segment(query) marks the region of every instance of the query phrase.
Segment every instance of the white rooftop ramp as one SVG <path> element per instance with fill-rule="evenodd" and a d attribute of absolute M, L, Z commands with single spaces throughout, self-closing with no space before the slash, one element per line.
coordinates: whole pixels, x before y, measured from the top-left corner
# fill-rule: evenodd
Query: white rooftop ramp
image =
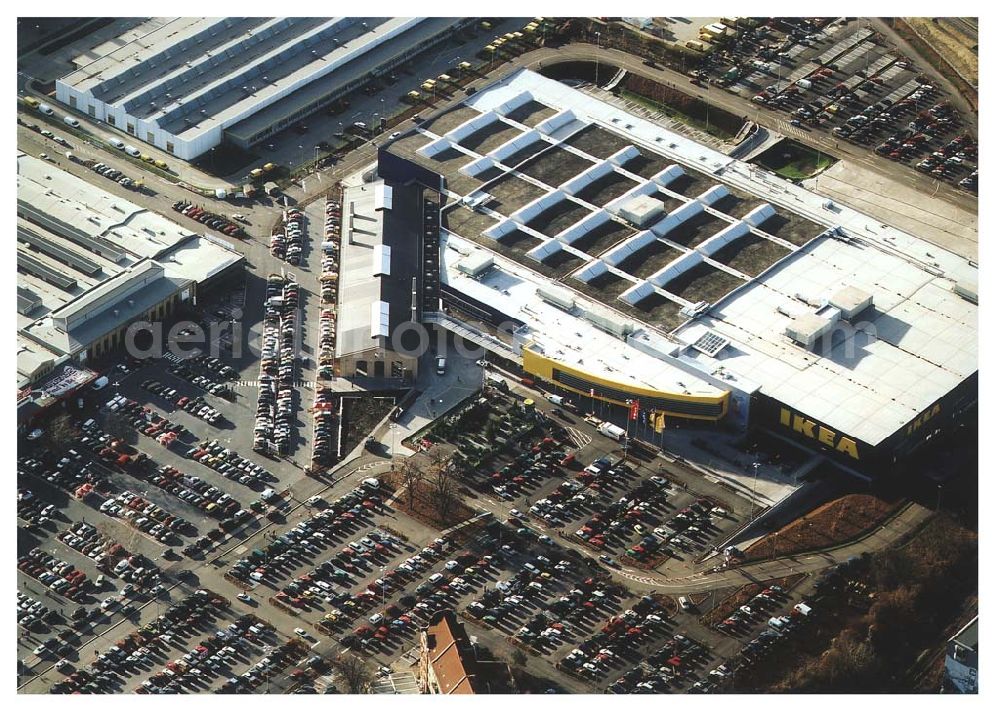
<path fill-rule="evenodd" d="M 648 277 L 648 281 L 661 288 L 685 272 L 695 267 L 703 261 L 703 257 L 697 252 L 682 255 Z"/>
<path fill-rule="evenodd" d="M 605 223 L 613 220 L 607 211 L 602 209 L 598 211 L 593 212 L 574 224 L 568 227 L 555 237 L 570 245 L 588 233 L 596 229 Z"/>
<path fill-rule="evenodd" d="M 527 224 L 546 211 L 554 207 L 562 201 L 569 197 L 564 191 L 557 189 L 529 203 L 517 211 L 511 214 L 510 218 L 519 223 L 523 224 Z"/>
<path fill-rule="evenodd" d="M 685 175 L 683 168 L 676 164 L 673 164 L 652 176 L 652 181 L 663 187 L 667 187 L 672 183 Z"/>
<path fill-rule="evenodd" d="M 700 214 L 704 211 L 704 204 L 698 199 L 692 199 L 673 210 L 651 228 L 652 232 L 660 237 L 665 237 L 673 230 L 680 226 L 684 223 Z"/>
<path fill-rule="evenodd" d="M 542 135 L 536 128 L 527 132 L 523 133 L 504 143 L 486 155 L 499 162 L 505 164 L 507 159 L 523 149 L 538 141 L 543 141 Z"/>
<path fill-rule="evenodd" d="M 478 115 L 460 124 L 443 136 L 456 144 L 458 144 L 479 130 L 484 128 L 495 122 L 501 121 L 497 113 L 493 111 L 489 111 Z"/>
<path fill-rule="evenodd" d="M 616 266 L 634 253 L 642 249 L 657 240 L 657 236 L 651 231 L 643 231 L 633 236 L 600 256 L 600 259 L 609 265 Z"/>
<path fill-rule="evenodd" d="M 574 196 L 591 184 L 601 179 L 614 171 L 615 166 L 610 160 L 605 160 L 599 164 L 587 169 L 563 183 L 558 187 L 563 191 Z"/>

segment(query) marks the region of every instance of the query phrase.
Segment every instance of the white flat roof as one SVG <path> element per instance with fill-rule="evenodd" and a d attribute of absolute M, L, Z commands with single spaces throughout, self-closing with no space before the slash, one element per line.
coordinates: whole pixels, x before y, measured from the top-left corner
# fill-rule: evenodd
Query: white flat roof
<path fill-rule="evenodd" d="M 382 299 L 382 278 L 373 271 L 373 254 L 382 247 L 383 214 L 380 210 L 383 181 L 359 186 L 345 187 L 343 202 L 344 210 L 342 220 L 340 267 L 338 298 L 336 355 L 343 356 L 375 348 L 379 340 L 372 337 L 372 306 Z"/>
<path fill-rule="evenodd" d="M 529 332 L 527 342 L 533 342 L 532 349 L 552 359 L 589 374 L 651 390 L 696 395 L 718 395 L 721 390 L 692 374 L 651 356 L 596 327 L 586 319 L 570 313 L 544 300 L 537 292 L 539 288 L 551 286 L 550 280 L 500 256 L 495 256 L 492 269 L 477 280 L 469 276 L 458 267 L 470 254 L 478 250 L 478 244 L 450 234 L 444 244 L 442 282 L 526 324 Z M 635 323 L 631 318 L 613 312 L 581 294 L 572 291 L 577 305 L 621 323 Z"/>
<path fill-rule="evenodd" d="M 17 158 L 18 170 L 17 198 L 19 203 L 27 204 L 39 213 L 57 220 L 88 236 L 101 238 L 117 246 L 122 252 L 131 256 L 130 264 L 139 258 L 149 258 L 193 235 L 193 232 L 160 215 L 100 188 L 43 160 L 20 153 Z"/>
<path fill-rule="evenodd" d="M 731 346 L 720 350 L 714 360 L 688 349 L 686 354 L 707 368 L 713 366 L 745 376 L 760 384 L 762 392 L 835 429 L 875 446 L 912 420 L 977 370 L 978 307 L 953 292 L 954 281 L 930 272 L 903 257 L 886 252 L 872 244 L 846 244 L 833 238 L 822 238 L 807 246 L 712 308 L 709 313 L 673 331 L 674 338 L 693 344 L 707 329 L 730 340 Z M 845 285 L 872 293 L 874 304 L 850 321 L 838 321 L 829 340 L 820 339 L 812 349 L 795 343 L 784 332 L 795 316 L 811 315 Z"/>

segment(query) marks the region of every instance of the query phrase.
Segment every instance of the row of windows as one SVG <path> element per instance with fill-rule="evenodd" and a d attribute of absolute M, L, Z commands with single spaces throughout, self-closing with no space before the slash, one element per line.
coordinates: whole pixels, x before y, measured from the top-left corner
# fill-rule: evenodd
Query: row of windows
<path fill-rule="evenodd" d="M 608 399 L 624 403 L 630 400 L 638 400 L 642 409 L 709 417 L 721 417 L 724 406 L 722 402 L 703 403 L 678 399 L 659 398 L 641 395 L 602 385 L 581 377 L 576 376 L 554 368 L 552 374 L 552 380 L 574 389 L 585 395 L 589 395 L 592 388 L 597 399 Z"/>

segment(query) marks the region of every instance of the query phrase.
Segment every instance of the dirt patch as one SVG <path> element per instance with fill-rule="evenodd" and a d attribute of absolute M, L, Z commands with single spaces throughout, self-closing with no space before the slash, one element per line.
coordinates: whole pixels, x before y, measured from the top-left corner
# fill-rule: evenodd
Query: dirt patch
<path fill-rule="evenodd" d="M 469 519 L 475 515 L 475 511 L 459 499 L 454 500 L 452 507 L 448 514 L 442 519 L 432 499 L 430 485 L 424 481 L 417 481 L 412 501 L 405 490 L 393 503 L 393 508 L 415 519 L 436 529 L 446 529 Z M 403 481 L 401 475 L 397 472 L 392 472 L 380 477 L 383 481 L 388 483 L 393 493 L 403 487 Z M 468 493 L 467 489 L 457 485 L 455 489 L 464 494 Z"/>
<path fill-rule="evenodd" d="M 640 278 L 646 278 L 651 275 L 682 255 L 680 251 L 658 240 L 654 240 L 649 244 L 633 253 L 617 265 L 619 269 Z"/>
<path fill-rule="evenodd" d="M 729 225 L 723 220 L 707 212 L 702 211 L 667 233 L 664 238 L 686 247 L 691 247 L 697 244 L 722 230 Z"/>
<path fill-rule="evenodd" d="M 380 398 L 365 397 L 361 398 L 343 398 L 343 419 L 342 454 L 347 454 L 357 446 L 388 413 L 396 402 L 390 398 Z"/>
<path fill-rule="evenodd" d="M 978 86 L 978 32 L 973 33 L 968 25 L 959 18 L 929 18 L 909 17 L 904 20 L 917 34 L 929 44 L 964 78 L 972 84 Z"/>
<path fill-rule="evenodd" d="M 482 154 L 486 154 L 497 147 L 519 135 L 522 131 L 501 121 L 497 120 L 474 132 L 459 143 L 463 148 Z"/>
<path fill-rule="evenodd" d="M 565 282 L 575 289 L 580 291 L 605 304 L 619 308 L 628 304 L 618 301 L 618 296 L 634 284 L 634 283 L 609 271 L 587 283 L 581 281 L 575 278 L 570 278 Z"/>
<path fill-rule="evenodd" d="M 640 154 L 622 165 L 625 169 L 646 179 L 650 178 L 672 164 L 673 162 L 660 155 L 640 150 Z M 673 183 L 669 186 L 673 190 Z"/>
<path fill-rule="evenodd" d="M 498 242 L 503 245 L 517 251 L 524 252 L 530 250 L 539 244 L 539 239 L 522 231 L 516 229 L 499 238 Z"/>
<path fill-rule="evenodd" d="M 857 493 L 844 496 L 822 506 L 757 542 L 745 551 L 745 559 L 772 558 L 816 550 L 849 541 L 862 535 L 888 519 L 903 503 L 903 498 L 888 499 L 870 494 Z"/>
<path fill-rule="evenodd" d="M 548 256 L 542 261 L 542 265 L 557 273 L 562 274 L 570 273 L 580 268 L 585 262 L 577 256 L 565 250 L 560 250 Z"/>
<path fill-rule="evenodd" d="M 665 332 L 669 332 L 681 324 L 685 319 L 678 314 L 682 306 L 653 292 L 633 306 L 627 304 L 618 306 L 621 310 L 638 319 L 651 324 Z"/>
<path fill-rule="evenodd" d="M 543 151 L 551 145 L 543 140 L 539 139 L 521 148 L 502 161 L 508 167 L 514 167 Z"/>
<path fill-rule="evenodd" d="M 497 222 L 494 218 L 474 211 L 464 206 L 457 206 L 446 211 L 442 215 L 442 227 L 469 239 L 476 241 L 480 240 L 482 232 Z"/>
<path fill-rule="evenodd" d="M 823 231 L 824 227 L 798 215 L 776 214 L 759 226 L 760 230 L 800 246 L 813 239 Z"/>

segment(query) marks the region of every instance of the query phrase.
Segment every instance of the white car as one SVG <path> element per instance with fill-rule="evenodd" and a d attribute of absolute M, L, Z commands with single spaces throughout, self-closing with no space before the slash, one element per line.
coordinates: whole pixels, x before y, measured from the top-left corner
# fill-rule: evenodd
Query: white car
<path fill-rule="evenodd" d="M 294 631 L 297 635 L 301 637 L 306 638 L 309 636 L 305 629 L 301 628 L 295 628 Z"/>

